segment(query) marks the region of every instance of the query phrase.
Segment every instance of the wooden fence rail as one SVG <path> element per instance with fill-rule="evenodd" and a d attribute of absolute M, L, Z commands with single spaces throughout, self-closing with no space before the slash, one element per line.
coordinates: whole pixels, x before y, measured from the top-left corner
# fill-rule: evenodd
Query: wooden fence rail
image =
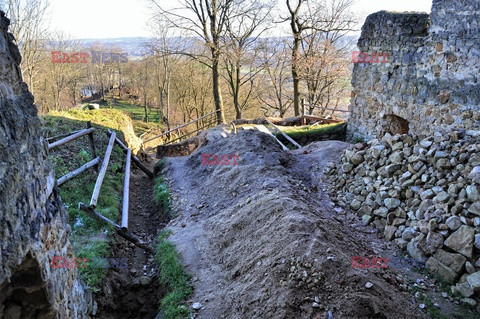
<path fill-rule="evenodd" d="M 207 117 L 217 113 L 219 111 L 213 111 L 201 117 L 183 124 L 172 129 L 159 135 L 153 137 L 148 139 L 143 142 L 144 144 L 153 140 L 159 138 L 163 136 L 171 133 L 184 127 L 197 122 Z"/>
<path fill-rule="evenodd" d="M 92 133 L 92 132 L 96 129 L 92 127 L 90 128 L 84 129 L 77 132 L 64 138 L 53 143 L 48 145 L 48 149 L 50 150 L 54 148 L 70 142 L 75 140 L 85 135 Z"/>
<path fill-rule="evenodd" d="M 107 170 L 114 144 L 115 140 L 116 134 L 115 132 L 112 132 L 104 157 L 96 182 L 91 199 L 89 207 L 93 209 L 95 208 L 98 200 L 98 195 L 99 197 L 101 187 Z"/>

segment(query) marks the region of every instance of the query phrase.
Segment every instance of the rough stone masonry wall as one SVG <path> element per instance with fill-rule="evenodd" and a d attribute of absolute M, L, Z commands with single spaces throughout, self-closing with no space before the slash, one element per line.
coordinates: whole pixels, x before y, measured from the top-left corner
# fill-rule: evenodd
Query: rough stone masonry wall
<path fill-rule="evenodd" d="M 445 127 L 476 129 L 480 128 L 480 85 L 479 81 L 480 67 L 480 0 L 434 0 L 430 18 L 427 14 L 378 12 L 367 17 L 358 44 L 359 49 L 365 53 L 384 52 L 389 54 L 389 63 L 359 63 L 354 65 L 352 80 L 353 88 L 350 110 L 352 112 L 348 124 L 348 139 L 354 139 L 358 137 L 368 140 L 375 137 L 381 137 L 385 132 L 402 133 L 402 122 L 407 121 L 409 133 L 423 137 Z"/>
<path fill-rule="evenodd" d="M 343 154 L 342 165 L 337 167 L 332 163 L 327 171 L 335 181 L 332 194 L 340 206 L 348 206 L 361 217 L 365 225 L 372 224 L 384 234 L 386 240 L 393 241 L 419 262 L 425 263 L 430 272 L 435 273 L 452 286 L 452 292 L 459 292 L 465 299 L 465 303 L 475 305 L 476 301 L 470 298 L 475 295 L 480 298 L 480 131 L 468 130 L 452 131 L 446 132 L 436 132 L 422 141 L 409 135 L 393 135 L 387 134 L 381 139 L 374 139 L 365 144 L 358 144 Z"/>
<path fill-rule="evenodd" d="M 53 256 L 73 257 L 68 237 L 70 229 L 67 223 L 66 214 L 54 185 L 54 174 L 47 157 L 46 143 L 43 139 L 36 108 L 33 103 L 33 97 L 22 80 L 19 65 L 21 59 L 17 46 L 12 43 L 13 36 L 7 32 L 9 22 L 0 10 L 0 249 L 0 318 L 87 318 L 92 296 L 83 288 L 75 269 L 54 269 L 50 267 Z"/>

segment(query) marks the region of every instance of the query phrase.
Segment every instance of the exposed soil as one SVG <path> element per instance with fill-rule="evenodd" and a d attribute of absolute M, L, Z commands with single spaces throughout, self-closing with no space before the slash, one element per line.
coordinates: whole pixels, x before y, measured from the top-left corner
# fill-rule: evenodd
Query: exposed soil
<path fill-rule="evenodd" d="M 112 257 L 128 259 L 128 268 L 110 269 L 101 291 L 95 296 L 98 306 L 97 318 L 113 319 L 124 318 L 155 318 L 158 312 L 158 304 L 164 293 L 164 289 L 159 285 L 157 276 L 158 270 L 153 255 L 138 247 L 116 235 L 116 241 L 112 246 Z M 153 201 L 153 188 L 154 180 L 149 179 L 143 172 L 132 165 L 132 172 L 130 182 L 129 230 L 138 236 L 144 241 L 154 244 L 158 233 L 165 226 L 167 221 L 161 212 L 161 208 Z M 153 163 L 146 163 L 149 167 Z"/>
<path fill-rule="evenodd" d="M 202 308 L 193 315 L 197 318 L 294 318 L 426 318 L 411 294 L 404 291 L 401 286 L 404 280 L 395 268 L 405 268 L 402 258 L 393 258 L 396 251 L 376 237 L 373 230 L 350 228 L 348 216 L 330 201 L 323 189 L 323 168 L 327 162 L 337 159 L 347 144 L 339 141 L 318 142 L 296 151 L 285 151 L 268 135 L 253 130 L 241 131 L 236 135 L 226 135 L 223 129 L 208 130 L 205 145 L 188 156 L 168 159 L 165 172 L 169 176 L 174 198 L 174 211 L 179 216 L 167 226 L 173 233 L 170 239 L 177 247 L 189 272 L 193 275 L 195 292 L 190 302 L 201 302 Z M 352 269 L 351 256 L 377 256 L 390 258 L 389 269 Z M 201 165 L 202 153 L 240 155 L 238 165 Z"/>

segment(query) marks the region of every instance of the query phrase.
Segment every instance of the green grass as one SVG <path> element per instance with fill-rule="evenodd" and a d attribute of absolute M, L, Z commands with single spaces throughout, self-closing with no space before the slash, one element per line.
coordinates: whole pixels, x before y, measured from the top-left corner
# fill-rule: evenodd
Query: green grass
<path fill-rule="evenodd" d="M 78 209 L 78 202 L 89 203 L 97 177 L 96 171 L 92 168 L 70 180 L 59 187 L 62 200 L 68 212 L 68 221 L 72 228 L 72 232 L 69 238 L 76 256 L 80 258 L 110 257 L 109 244 L 110 234 L 114 232 L 111 226 L 99 223 Z M 65 113 L 63 118 L 56 113 L 45 115 L 42 119 L 44 130 L 48 136 L 56 135 L 85 128 L 85 120 L 90 120 L 94 116 L 90 113 L 97 112 L 100 116 L 95 118 L 95 123 L 103 123 L 107 126 L 97 127 L 94 136 L 98 156 L 102 159 L 109 139 L 106 133 L 106 127 L 113 129 L 121 136 L 121 132 L 117 130 L 119 123 L 123 123 L 127 120 L 126 115 L 119 111 L 111 112 L 111 110 L 85 111 L 75 109 Z M 123 185 L 123 162 L 124 158 L 123 151 L 116 145 L 113 150 L 107 172 L 103 182 L 96 210 L 104 216 L 114 221 L 118 221 L 120 214 L 121 200 Z M 91 160 L 90 148 L 87 137 L 85 136 L 70 143 L 61 146 L 50 151 L 49 156 L 55 171 L 56 179 Z M 101 283 L 106 274 L 108 269 L 102 268 L 87 267 L 78 269 L 84 281 L 94 292 L 99 291 L 98 287 Z M 108 114 L 112 115 L 111 119 Z"/>
<path fill-rule="evenodd" d="M 185 304 L 186 299 L 190 296 L 193 291 L 192 286 L 190 283 L 190 277 L 185 271 L 179 261 L 178 254 L 173 244 L 166 239 L 170 235 L 170 231 L 163 231 L 158 238 L 158 244 L 156 248 L 156 255 L 155 257 L 159 267 L 159 282 L 167 289 L 167 293 L 160 303 L 160 311 L 162 311 L 165 319 L 172 319 L 187 318 L 189 315 L 189 311 Z"/>
<path fill-rule="evenodd" d="M 314 125 L 300 126 L 276 126 L 280 129 L 290 137 L 303 146 L 313 141 L 320 140 L 326 136 L 333 133 L 339 133 L 343 131 L 346 127 L 345 123 L 341 122 L 342 123 L 335 123 L 320 125 L 312 126 Z M 288 143 L 287 148 L 291 144 L 283 137 L 281 133 L 275 133 L 275 136 L 283 142 Z"/>
<path fill-rule="evenodd" d="M 155 182 L 154 191 L 154 198 L 156 202 L 162 206 L 162 209 L 164 213 L 167 217 L 171 217 L 171 212 L 170 191 L 168 185 L 162 176 L 158 176 Z"/>

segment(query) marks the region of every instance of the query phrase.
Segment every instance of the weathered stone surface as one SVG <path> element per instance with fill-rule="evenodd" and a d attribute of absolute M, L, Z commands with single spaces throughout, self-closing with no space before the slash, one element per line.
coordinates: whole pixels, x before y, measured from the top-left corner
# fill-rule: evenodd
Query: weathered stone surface
<path fill-rule="evenodd" d="M 384 231 L 384 235 L 386 240 L 390 241 L 394 238 L 395 232 L 397 229 L 397 227 L 391 226 L 386 226 Z"/>
<path fill-rule="evenodd" d="M 474 228 L 464 225 L 463 225 L 446 240 L 445 241 L 444 245 L 456 251 L 469 258 L 473 257 L 472 256 L 472 252 L 475 232 Z"/>
<path fill-rule="evenodd" d="M 400 206 L 400 200 L 395 198 L 386 198 L 384 201 L 385 206 L 389 209 L 392 210 Z"/>
<path fill-rule="evenodd" d="M 445 222 L 449 229 L 453 230 L 454 231 L 458 229 L 462 224 L 460 218 L 457 216 L 452 216 L 448 218 L 447 218 L 446 222 Z"/>
<path fill-rule="evenodd" d="M 411 257 L 420 262 L 425 263 L 427 259 L 427 258 L 422 251 L 418 246 L 418 242 L 414 239 L 415 240 L 410 241 L 407 246 L 407 250 Z"/>
<path fill-rule="evenodd" d="M 77 268 L 52 269 L 52 256 L 70 257 L 72 253 L 68 239 L 70 228 L 67 223 L 67 216 L 57 190 L 54 188 L 55 176 L 47 155 L 47 144 L 44 139 L 33 98 L 26 85 L 22 80 L 19 65 L 21 58 L 17 47 L 13 42 L 13 36 L 7 32 L 9 23 L 0 10 L 0 182 L 0 270 L 0 297 L 2 304 L 0 308 L 0 318 L 10 317 L 31 318 L 88 318 L 91 307 L 91 294 L 84 288 L 77 274 Z M 19 296 L 26 299 L 19 310 L 16 304 Z"/>
<path fill-rule="evenodd" d="M 445 250 L 439 249 L 438 249 L 433 256 L 442 263 L 453 270 L 453 271 L 457 273 L 461 273 L 465 264 L 466 260 L 466 258 L 460 254 L 456 254 L 447 252 Z"/>
<path fill-rule="evenodd" d="M 474 245 L 476 249 L 480 250 L 480 234 L 475 234 L 474 241 Z"/>
<path fill-rule="evenodd" d="M 478 187 L 474 185 L 470 185 L 466 187 L 466 190 L 467 198 L 473 202 L 478 201 L 480 200 L 480 192 L 479 187 Z"/>
<path fill-rule="evenodd" d="M 480 166 L 475 166 L 477 167 L 474 167 L 468 176 L 471 179 L 475 182 L 479 184 L 480 184 Z"/>
<path fill-rule="evenodd" d="M 439 276 L 444 281 L 450 284 L 454 283 L 458 275 L 457 273 L 456 273 L 451 269 L 439 261 L 434 257 L 431 257 L 427 260 L 426 265 L 428 270 L 433 273 Z"/>
<path fill-rule="evenodd" d="M 474 291 L 476 292 L 480 291 L 480 271 L 478 272 L 477 272 L 467 276 L 467 282 Z"/>
<path fill-rule="evenodd" d="M 424 251 L 428 254 L 433 254 L 437 249 L 442 247 L 443 246 L 443 242 L 444 240 L 442 235 L 432 231 L 430 231 L 427 236 L 426 239 L 426 243 Z"/>

